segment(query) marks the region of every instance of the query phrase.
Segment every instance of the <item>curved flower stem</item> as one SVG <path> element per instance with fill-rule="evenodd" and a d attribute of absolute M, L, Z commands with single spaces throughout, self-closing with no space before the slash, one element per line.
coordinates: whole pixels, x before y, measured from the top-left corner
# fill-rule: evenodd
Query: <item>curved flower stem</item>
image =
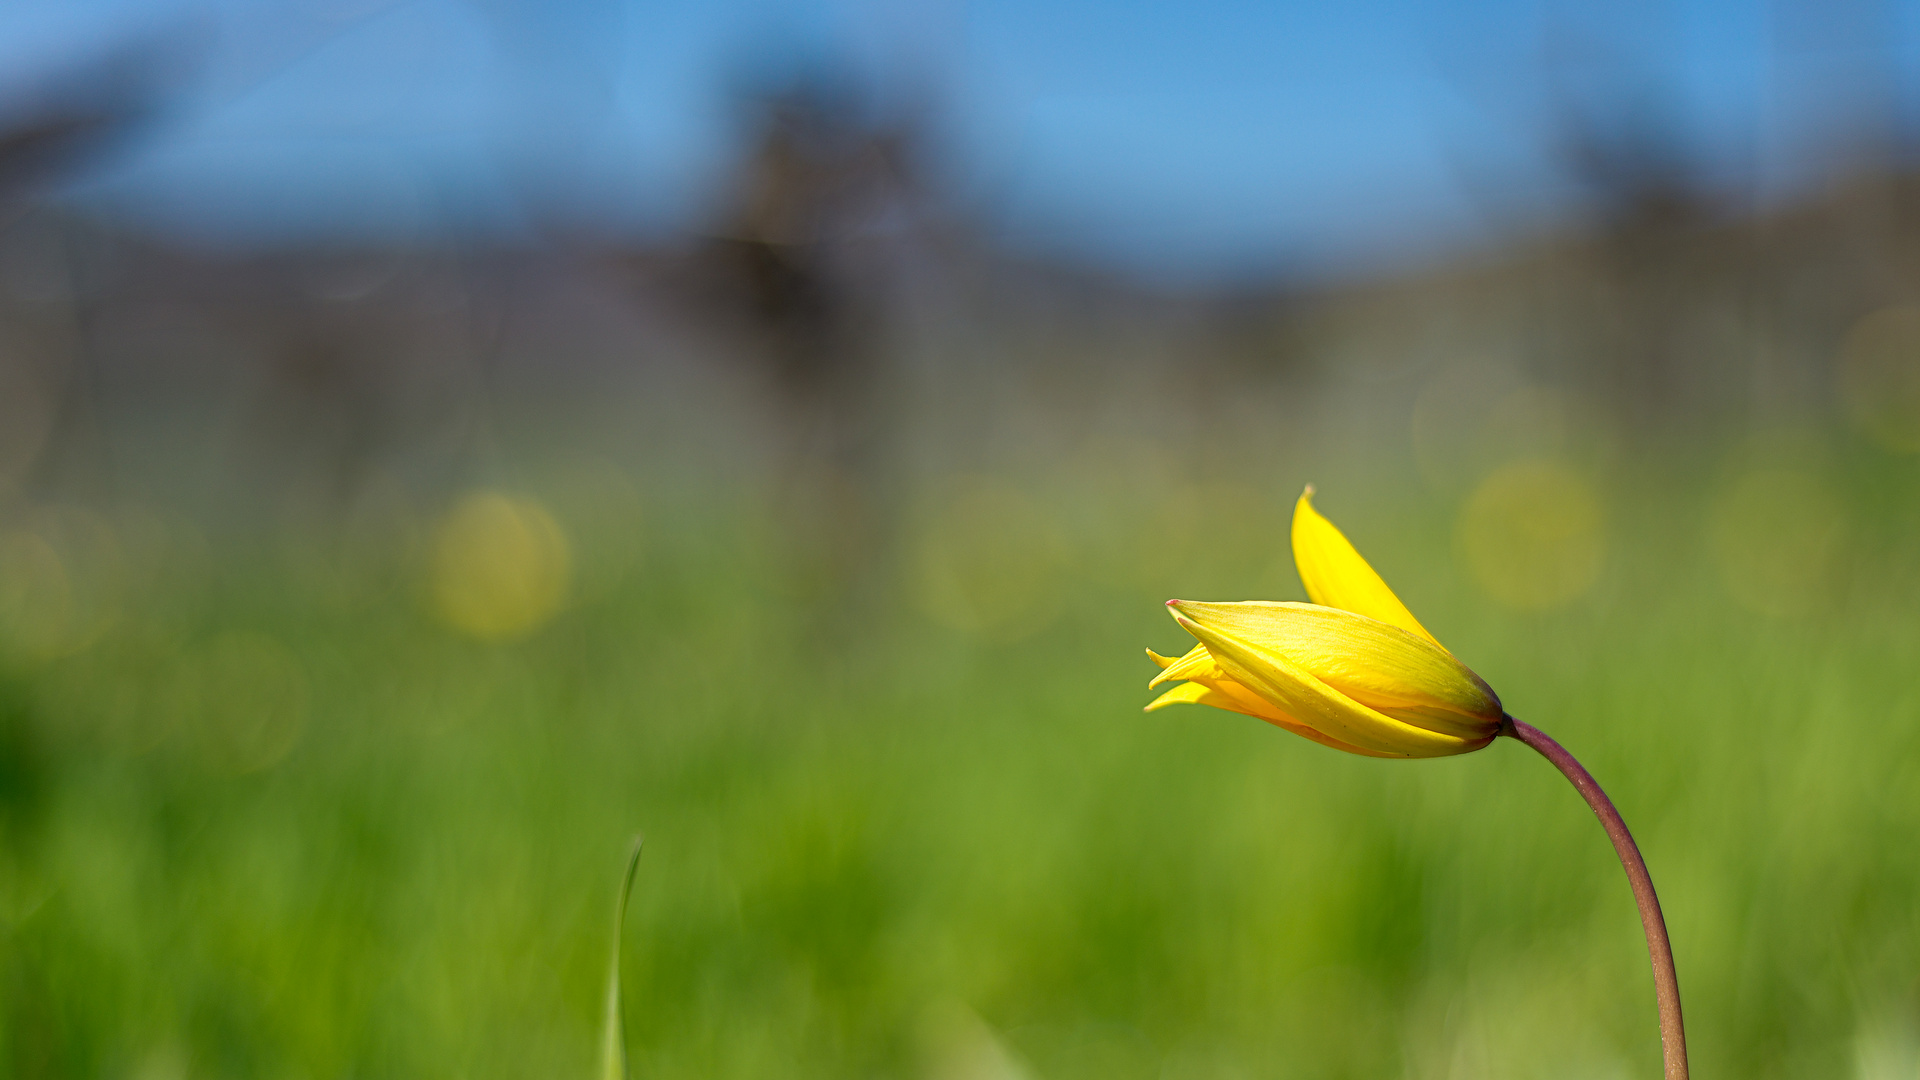
<path fill-rule="evenodd" d="M 1688 1069 L 1684 1027 L 1673 955 L 1661 909 L 1645 863 L 1623 819 L 1591 775 L 1567 750 L 1540 730 L 1508 716 L 1499 733 L 1516 739 L 1542 754 L 1570 780 L 1600 820 L 1610 838 L 1631 885 L 1641 915 L 1655 983 L 1665 1067 L 1665 1080 L 1688 1080 Z"/>

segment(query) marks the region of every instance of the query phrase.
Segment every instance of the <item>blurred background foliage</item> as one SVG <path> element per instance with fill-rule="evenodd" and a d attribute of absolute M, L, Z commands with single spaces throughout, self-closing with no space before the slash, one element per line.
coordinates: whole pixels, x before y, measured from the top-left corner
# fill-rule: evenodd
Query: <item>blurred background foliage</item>
<path fill-rule="evenodd" d="M 1196 708 L 1145 715 L 1146 647 L 1185 651 L 1164 599 L 1302 598 L 1286 539 L 1291 502 L 1305 482 L 1429 628 L 1606 783 L 1640 838 L 1668 908 L 1700 1075 L 1911 1080 L 1920 1074 L 1920 395 L 1920 181 L 1902 128 L 1848 96 L 1851 137 L 1813 181 L 1766 200 L 1733 192 L 1643 118 L 1631 64 L 1553 129 L 1580 196 L 1554 219 L 1391 269 L 1179 279 L 1017 243 L 941 180 L 938 113 L 879 108 L 853 68 L 735 87 L 740 150 L 698 225 L 650 237 L 540 217 L 531 232 L 204 241 L 72 194 L 164 130 L 163 73 L 194 51 L 150 38 L 57 80 L 13 87 L 0 144 L 0 1061 L 10 1077 L 585 1076 L 593 1066 L 608 917 L 627 837 L 648 833 L 623 964 L 637 1077 L 862 1076 L 956 1080 L 1627 1077 L 1658 1070 L 1651 985 L 1631 897 L 1598 827 L 1552 769 L 1510 744 L 1440 762 L 1386 763 L 1334 754 L 1244 717 Z"/>

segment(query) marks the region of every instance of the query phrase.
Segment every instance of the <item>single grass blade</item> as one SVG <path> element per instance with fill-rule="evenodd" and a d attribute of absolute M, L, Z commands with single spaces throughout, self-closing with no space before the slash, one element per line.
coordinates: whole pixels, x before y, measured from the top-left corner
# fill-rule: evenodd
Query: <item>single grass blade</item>
<path fill-rule="evenodd" d="M 644 842 L 644 836 L 637 833 L 632 842 L 623 880 L 617 899 L 605 1011 L 599 1080 L 629 1080 L 629 1066 L 621 985 L 621 958 L 627 908 Z"/>

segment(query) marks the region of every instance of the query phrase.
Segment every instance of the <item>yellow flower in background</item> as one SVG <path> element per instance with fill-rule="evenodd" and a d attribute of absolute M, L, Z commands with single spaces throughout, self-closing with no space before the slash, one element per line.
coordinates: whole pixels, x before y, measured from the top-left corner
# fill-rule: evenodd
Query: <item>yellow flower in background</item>
<path fill-rule="evenodd" d="M 1312 603 L 1246 601 L 1229 603 L 1168 602 L 1174 618 L 1200 642 L 1178 660 L 1147 652 L 1163 670 L 1148 686 L 1183 680 L 1147 706 L 1148 711 L 1179 703 L 1203 704 L 1255 716 L 1332 748 L 1377 757 L 1434 757 L 1470 752 L 1490 743 L 1506 716 L 1496 694 L 1427 632 L 1341 532 L 1312 507 L 1310 485 L 1296 504 L 1291 534 L 1296 564 Z"/>
<path fill-rule="evenodd" d="M 524 636 L 550 620 L 565 603 L 571 572 L 571 550 L 563 530 L 543 505 L 533 499 L 484 490 L 464 497 L 440 523 L 431 554 L 431 597 L 438 614 L 449 626 L 480 640 L 499 641 Z"/>

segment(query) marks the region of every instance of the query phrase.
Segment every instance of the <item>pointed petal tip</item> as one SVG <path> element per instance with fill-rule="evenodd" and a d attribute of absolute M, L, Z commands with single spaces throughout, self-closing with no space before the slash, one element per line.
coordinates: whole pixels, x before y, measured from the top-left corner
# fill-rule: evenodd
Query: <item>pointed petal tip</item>
<path fill-rule="evenodd" d="M 1162 656 L 1150 649 L 1145 650 L 1148 658 L 1160 669 L 1148 685 L 1148 689 L 1153 689 L 1166 679 L 1165 671 L 1175 663 L 1177 659 Z"/>
<path fill-rule="evenodd" d="M 1183 603 L 1183 601 L 1176 599 L 1171 599 L 1165 602 L 1168 607 L 1177 607 Z"/>
<path fill-rule="evenodd" d="M 1291 533 L 1295 563 L 1310 600 L 1317 605 L 1342 609 L 1397 626 L 1438 644 L 1360 554 L 1345 535 L 1312 505 L 1313 485 L 1309 485 L 1296 504 Z"/>

